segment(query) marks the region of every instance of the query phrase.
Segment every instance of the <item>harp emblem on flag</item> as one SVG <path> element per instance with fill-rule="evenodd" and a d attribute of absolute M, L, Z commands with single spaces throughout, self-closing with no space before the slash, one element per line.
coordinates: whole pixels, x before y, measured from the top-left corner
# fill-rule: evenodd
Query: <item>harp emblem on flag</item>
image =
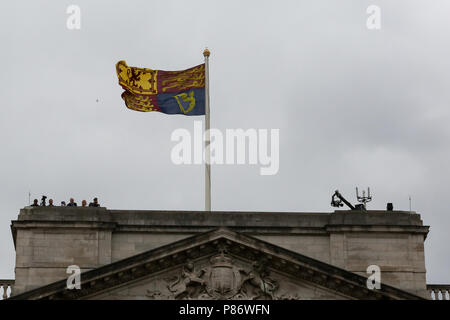
<path fill-rule="evenodd" d="M 185 114 L 189 113 L 195 106 L 196 102 L 194 95 L 194 91 L 190 90 L 189 95 L 186 93 L 182 93 L 174 96 L 179 106 L 181 111 Z M 180 99 L 184 102 L 188 102 L 190 104 L 185 106 L 188 108 L 186 108 L 184 107 L 182 101 L 181 103 Z"/>

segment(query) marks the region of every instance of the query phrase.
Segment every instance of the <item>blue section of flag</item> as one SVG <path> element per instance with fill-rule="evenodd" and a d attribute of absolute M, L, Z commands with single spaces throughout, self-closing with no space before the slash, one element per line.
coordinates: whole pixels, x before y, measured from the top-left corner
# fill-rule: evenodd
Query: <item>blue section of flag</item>
<path fill-rule="evenodd" d="M 163 113 L 170 114 L 181 114 L 190 116 L 191 115 L 205 115 L 205 88 L 199 89 L 190 89 L 182 92 L 172 93 L 161 93 L 157 94 L 157 104 Z"/>

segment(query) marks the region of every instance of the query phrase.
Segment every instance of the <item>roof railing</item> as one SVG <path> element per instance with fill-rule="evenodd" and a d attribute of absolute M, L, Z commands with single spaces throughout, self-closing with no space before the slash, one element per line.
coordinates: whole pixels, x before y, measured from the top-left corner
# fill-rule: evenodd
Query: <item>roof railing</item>
<path fill-rule="evenodd" d="M 15 280 L 0 279 L 0 300 L 4 300 L 8 298 L 12 295 L 12 289 L 15 282 Z"/>
<path fill-rule="evenodd" d="M 450 300 L 450 284 L 427 284 L 427 290 L 432 300 Z"/>

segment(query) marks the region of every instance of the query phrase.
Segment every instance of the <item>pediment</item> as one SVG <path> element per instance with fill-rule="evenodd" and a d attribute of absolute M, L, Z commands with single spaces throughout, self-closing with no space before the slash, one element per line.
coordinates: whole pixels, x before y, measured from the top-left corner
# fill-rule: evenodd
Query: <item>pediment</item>
<path fill-rule="evenodd" d="M 67 290 L 65 280 L 12 297 L 15 299 L 238 299 L 421 299 L 420 297 L 390 286 L 384 285 L 378 290 L 369 290 L 366 285 L 366 278 L 300 254 L 279 247 L 252 237 L 235 232 L 225 228 L 221 228 L 181 240 L 81 274 L 81 290 Z"/>
<path fill-rule="evenodd" d="M 85 299 L 106 300 L 123 300 L 127 299 L 138 300 L 171 300 L 186 299 L 213 300 L 217 299 L 244 300 L 266 300 L 342 299 L 352 299 L 352 297 L 332 291 L 284 274 L 276 270 L 267 268 L 264 259 L 252 262 L 239 256 L 232 255 L 222 250 L 215 255 L 188 261 L 183 265 L 141 279 L 85 297 Z"/>

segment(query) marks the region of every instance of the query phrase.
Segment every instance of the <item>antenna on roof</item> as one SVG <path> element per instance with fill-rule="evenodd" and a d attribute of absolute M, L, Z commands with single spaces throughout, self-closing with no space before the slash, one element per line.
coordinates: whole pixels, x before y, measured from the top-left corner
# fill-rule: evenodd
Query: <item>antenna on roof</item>
<path fill-rule="evenodd" d="M 367 195 L 366 197 L 365 190 L 362 191 L 362 196 L 359 196 L 358 187 L 356 187 L 356 195 L 358 202 L 362 203 L 363 208 L 366 209 L 366 204 L 372 200 L 372 198 L 370 194 L 370 188 L 368 187 L 367 191 Z"/>
<path fill-rule="evenodd" d="M 409 196 L 409 211 L 411 215 L 411 196 Z"/>
<path fill-rule="evenodd" d="M 29 201 L 28 200 L 29 204 L 27 205 L 31 205 L 31 191 L 29 191 L 28 194 L 28 199 Z"/>

